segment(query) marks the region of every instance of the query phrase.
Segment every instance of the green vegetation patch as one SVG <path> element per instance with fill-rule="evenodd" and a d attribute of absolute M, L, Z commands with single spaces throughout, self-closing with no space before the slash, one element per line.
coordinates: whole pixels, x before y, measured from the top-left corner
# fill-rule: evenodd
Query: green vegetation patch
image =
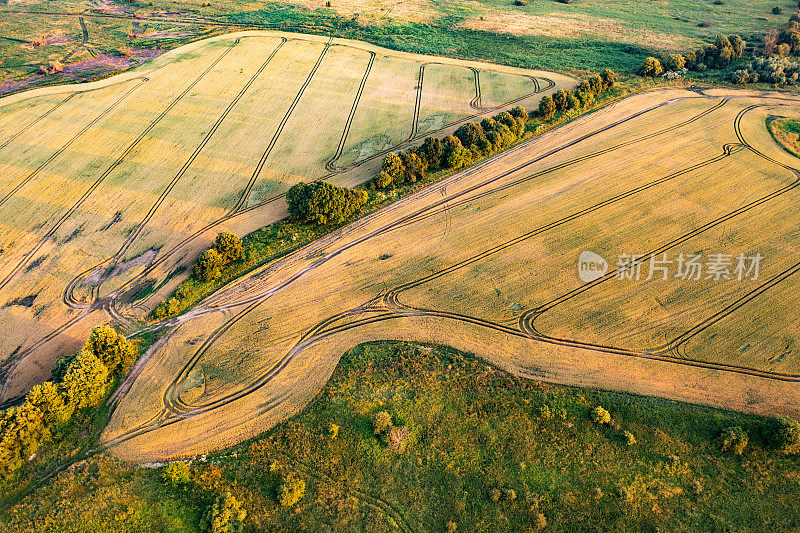
<path fill-rule="evenodd" d="M 185 468 L 132 469 L 99 457 L 69 469 L 0 517 L 4 531 L 30 531 L 34 524 L 48 524 L 47 531 L 100 531 L 96 517 L 112 517 L 117 531 L 191 531 L 226 506 L 243 518 L 243 531 L 396 531 L 396 526 L 413 531 L 528 531 L 544 525 L 552 531 L 751 530 L 789 531 L 800 526 L 798 457 L 782 454 L 764 441 L 763 433 L 773 425 L 757 417 L 652 398 L 558 386 L 517 378 L 470 355 L 444 347 L 389 342 L 363 344 L 345 354 L 328 385 L 305 411 L 257 438 Z M 81 514 L 92 519 L 84 522 L 74 519 Z M 96 472 L 94 481 L 85 472 Z"/>

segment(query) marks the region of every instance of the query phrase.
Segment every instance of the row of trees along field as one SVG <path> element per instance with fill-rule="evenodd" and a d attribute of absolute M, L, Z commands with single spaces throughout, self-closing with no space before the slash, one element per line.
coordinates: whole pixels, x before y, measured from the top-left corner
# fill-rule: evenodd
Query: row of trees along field
<path fill-rule="evenodd" d="M 111 383 L 125 371 L 136 358 L 138 348 L 109 326 L 105 325 L 94 329 L 86 344 L 78 353 L 63 357 L 58 360 L 52 373 L 52 380 L 33 387 L 19 406 L 6 409 L 0 413 L 0 476 L 9 477 L 36 453 L 42 445 L 57 434 L 59 429 L 77 412 L 97 405 L 104 397 Z"/>
<path fill-rule="evenodd" d="M 453 134 L 442 139 L 431 137 L 426 138 L 422 145 L 397 153 L 389 153 L 384 159 L 381 173 L 372 181 L 372 186 L 378 189 L 393 189 L 424 179 L 428 171 L 459 169 L 479 159 L 504 150 L 525 136 L 526 122 L 534 116 L 546 121 L 551 120 L 557 111 L 564 111 L 591 106 L 599 94 L 612 88 L 618 79 L 617 74 L 607 68 L 603 73 L 582 81 L 574 91 L 560 90 L 552 96 L 543 96 L 537 111 L 531 114 L 521 107 L 502 112 L 494 117 L 462 125 Z"/>

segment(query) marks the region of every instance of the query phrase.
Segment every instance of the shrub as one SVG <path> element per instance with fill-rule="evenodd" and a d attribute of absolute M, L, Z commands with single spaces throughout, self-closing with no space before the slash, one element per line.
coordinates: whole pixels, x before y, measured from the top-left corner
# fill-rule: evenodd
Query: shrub
<path fill-rule="evenodd" d="M 201 530 L 211 533 L 237 533 L 242 531 L 243 522 L 246 517 L 246 511 L 241 508 L 241 504 L 233 497 L 229 491 L 218 496 L 209 508 L 204 516 L 201 520 Z"/>
<path fill-rule="evenodd" d="M 222 258 L 224 263 L 227 263 L 241 259 L 243 256 L 243 248 L 241 239 L 233 233 L 223 232 L 218 234 L 215 240 L 214 248 L 215 248 Z"/>
<path fill-rule="evenodd" d="M 193 273 L 196 278 L 201 281 L 208 282 L 216 279 L 221 276 L 221 269 L 224 263 L 222 256 L 213 248 L 204 251 L 198 259 L 193 268 Z"/>
<path fill-rule="evenodd" d="M 736 455 L 741 455 L 748 444 L 748 435 L 741 427 L 737 426 L 725 428 L 718 437 L 718 444 L 722 452 L 732 452 Z"/>
<path fill-rule="evenodd" d="M 512 501 L 516 500 L 517 496 L 516 492 L 512 489 L 506 489 L 502 492 L 504 492 L 504 499 L 507 501 Z"/>
<path fill-rule="evenodd" d="M 457 529 L 457 525 L 456 523 L 452 521 L 448 521 L 446 525 L 446 532 L 449 533 L 456 533 Z"/>
<path fill-rule="evenodd" d="M 109 370 L 98 357 L 88 350 L 82 349 L 69 367 L 64 376 L 61 386 L 67 403 L 79 409 L 96 405 L 105 394 L 109 376 Z"/>
<path fill-rule="evenodd" d="M 619 78 L 618 74 L 612 70 L 607 68 L 602 71 L 601 76 L 603 80 L 606 90 L 612 89 L 615 85 Z"/>
<path fill-rule="evenodd" d="M 491 501 L 495 503 L 500 501 L 502 494 L 501 490 L 496 488 L 494 488 L 490 490 L 490 494 L 489 496 Z"/>
<path fill-rule="evenodd" d="M 292 507 L 297 504 L 304 495 L 306 486 L 304 481 L 294 474 L 290 473 L 285 476 L 279 492 L 279 503 L 284 507 Z"/>
<path fill-rule="evenodd" d="M 768 443 L 774 447 L 780 452 L 788 454 L 795 454 L 800 453 L 800 423 L 794 420 L 783 417 L 778 417 L 768 420 L 764 425 L 765 437 Z"/>
<path fill-rule="evenodd" d="M 328 424 L 326 430 L 328 436 L 332 439 L 337 439 L 340 427 L 340 426 L 332 422 L 328 422 Z"/>
<path fill-rule="evenodd" d="M 58 60 L 50 60 L 47 65 L 43 65 L 38 68 L 41 74 L 47 75 L 51 75 L 55 74 L 60 73 L 64 70 L 64 65 Z"/>
<path fill-rule="evenodd" d="M 539 408 L 539 418 L 543 419 L 544 420 L 550 420 L 554 417 L 550 409 L 547 405 L 545 405 Z"/>
<path fill-rule="evenodd" d="M 534 527 L 538 530 L 544 529 L 547 525 L 547 521 L 545 515 L 540 512 L 535 515 L 533 521 Z"/>
<path fill-rule="evenodd" d="M 611 420 L 611 415 L 607 410 L 600 406 L 593 408 L 590 414 L 590 418 L 594 423 L 602 425 L 603 424 L 610 424 Z"/>
<path fill-rule="evenodd" d="M 556 0 L 560 3 L 565 4 L 571 4 L 572 2 L 572 0 Z"/>
<path fill-rule="evenodd" d="M 525 6 L 527 5 L 527 1 L 525 0 L 514 0 L 513 5 L 518 6 Z"/>
<path fill-rule="evenodd" d="M 388 412 L 384 411 L 379 411 L 373 415 L 372 420 L 373 430 L 375 435 L 379 435 L 384 433 L 389 430 L 392 426 L 392 417 Z"/>
<path fill-rule="evenodd" d="M 168 464 L 167 466 L 162 474 L 162 479 L 167 485 L 174 486 L 180 486 L 186 484 L 190 481 L 190 473 L 189 466 L 184 461 L 178 461 Z"/>
<path fill-rule="evenodd" d="M 631 502 L 633 499 L 633 495 L 629 489 L 626 487 L 622 486 L 618 488 L 618 495 L 620 499 L 626 502 Z"/>
<path fill-rule="evenodd" d="M 636 441 L 635 437 L 631 432 L 627 431 L 623 431 L 621 435 L 623 441 L 627 446 L 631 446 L 635 445 L 637 441 Z"/>
<path fill-rule="evenodd" d="M 653 57 L 647 57 L 643 62 L 639 69 L 639 75 L 647 77 L 654 77 L 659 75 L 664 72 L 663 68 L 659 60 Z"/>
<path fill-rule="evenodd" d="M 401 426 L 397 427 L 393 427 L 389 430 L 388 439 L 388 445 L 389 449 L 398 454 L 403 453 L 406 446 L 408 434 L 408 430 L 406 426 Z"/>
<path fill-rule="evenodd" d="M 664 65 L 668 70 L 673 71 L 677 71 L 682 69 L 686 66 L 686 61 L 683 55 L 679 54 L 670 54 L 665 57 Z"/>
<path fill-rule="evenodd" d="M 772 13 L 775 14 L 782 14 L 783 12 L 783 8 L 779 5 L 777 5 L 772 8 Z"/>

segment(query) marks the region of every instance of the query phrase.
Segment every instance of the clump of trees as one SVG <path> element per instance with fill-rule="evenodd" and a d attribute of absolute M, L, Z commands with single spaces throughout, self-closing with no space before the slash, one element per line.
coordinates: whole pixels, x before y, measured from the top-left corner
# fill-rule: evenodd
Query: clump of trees
<path fill-rule="evenodd" d="M 544 96 L 541 100 L 539 105 L 538 116 L 546 121 L 551 120 L 557 111 L 564 112 L 588 107 L 595 103 L 597 97 L 615 86 L 619 78 L 618 74 L 610 69 L 605 69 L 603 72 L 580 82 L 574 90 L 570 91 L 563 89 L 556 92 L 552 96 Z"/>
<path fill-rule="evenodd" d="M 188 464 L 183 461 L 178 461 L 169 463 L 162 474 L 163 481 L 168 485 L 175 487 L 183 486 L 189 483 L 191 476 L 190 470 Z"/>
<path fill-rule="evenodd" d="M 784 417 L 776 417 L 767 421 L 764 425 L 765 440 L 781 453 L 790 454 L 800 454 L 800 422 Z"/>
<path fill-rule="evenodd" d="M 748 444 L 749 440 L 748 435 L 741 426 L 733 426 L 724 429 L 720 434 L 718 438 L 718 444 L 721 451 L 726 452 L 731 452 L 736 455 L 741 455 Z"/>
<path fill-rule="evenodd" d="M 687 70 L 704 71 L 710 68 L 715 69 L 723 69 L 743 56 L 746 44 L 745 40 L 739 35 L 734 34 L 729 36 L 717 35 L 714 42 L 684 54 L 667 54 L 660 59 L 655 57 L 647 57 L 641 65 L 638 72 L 641 76 L 654 77 L 667 73 L 683 72 Z"/>
<path fill-rule="evenodd" d="M 373 415 L 371 420 L 374 434 L 393 451 L 399 454 L 404 452 L 409 434 L 407 426 L 394 426 L 392 416 L 386 411 L 379 411 Z"/>
<path fill-rule="evenodd" d="M 223 232 L 218 234 L 212 247 L 202 253 L 200 257 L 193 267 L 193 274 L 198 279 L 206 282 L 214 280 L 220 277 L 222 269 L 226 265 L 243 257 L 243 246 L 240 238 L 233 233 Z"/>
<path fill-rule="evenodd" d="M 321 225 L 338 224 L 348 219 L 361 207 L 365 204 L 368 198 L 367 193 L 362 190 L 355 190 L 343 187 L 338 187 L 323 181 L 316 181 L 309 183 L 301 182 L 293 186 L 287 193 L 286 197 L 288 204 L 289 215 L 293 220 L 303 223 L 311 223 Z"/>
<path fill-rule="evenodd" d="M 136 358 L 137 348 L 109 326 L 101 326 L 94 329 L 84 347 L 76 354 L 60 358 L 55 367 L 51 381 L 45 382 L 32 388 L 21 405 L 0 412 L 0 476 L 9 477 L 36 453 L 43 444 L 54 435 L 60 426 L 68 421 L 76 411 L 97 405 L 105 395 L 113 379 L 121 375 Z"/>

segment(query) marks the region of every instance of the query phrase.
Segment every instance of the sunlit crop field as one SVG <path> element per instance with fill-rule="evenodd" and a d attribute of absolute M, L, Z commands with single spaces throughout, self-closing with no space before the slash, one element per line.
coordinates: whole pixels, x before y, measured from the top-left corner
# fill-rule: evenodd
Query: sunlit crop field
<path fill-rule="evenodd" d="M 357 183 L 373 178 L 385 152 L 420 142 L 425 135 L 444 135 L 466 120 L 476 120 L 516 105 L 535 106 L 543 94 L 575 83 L 569 77 L 492 65 L 404 54 L 356 42 L 274 32 L 247 32 L 204 40 L 175 50 L 123 75 L 86 85 L 41 89 L 0 99 L 0 328 L 0 360 L 5 360 L 6 397 L 16 395 L 49 373 L 54 358 L 75 349 L 91 326 L 110 318 L 123 323 L 144 315 L 180 281 L 183 270 L 220 230 L 245 233 L 286 216 L 283 195 L 294 182 L 324 178 L 335 183 Z M 132 302 L 121 297 L 145 283 L 158 288 L 147 300 Z"/>
<path fill-rule="evenodd" d="M 800 415 L 800 353 L 797 347 L 797 254 L 800 238 L 795 226 L 800 161 L 777 145 L 765 127 L 768 116 L 797 116 L 798 100 L 785 95 L 719 90 L 703 94 L 673 90 L 645 93 L 612 105 L 390 206 L 217 292 L 176 322 L 121 402 L 106 433 L 106 441 L 121 458 L 148 459 L 203 452 L 255 435 L 305 405 L 325 383 L 342 352 L 360 342 L 389 338 L 446 343 L 478 354 L 524 377 L 633 392 L 762 413 Z M 608 267 L 592 279 L 581 279 L 578 260 L 585 251 L 604 257 Z"/>

